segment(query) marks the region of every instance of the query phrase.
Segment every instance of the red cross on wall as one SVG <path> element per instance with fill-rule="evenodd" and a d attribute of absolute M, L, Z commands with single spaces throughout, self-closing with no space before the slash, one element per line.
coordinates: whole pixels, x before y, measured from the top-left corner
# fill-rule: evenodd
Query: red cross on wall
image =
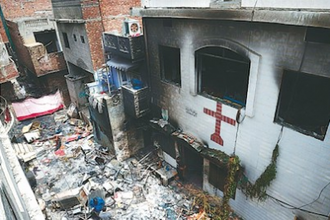
<path fill-rule="evenodd" d="M 215 132 L 211 135 L 211 140 L 223 146 L 223 140 L 220 135 L 221 125 L 221 121 L 227 122 L 227 123 L 235 126 L 236 122 L 236 121 L 228 117 L 222 115 L 222 107 L 221 103 L 217 103 L 216 111 L 213 111 L 209 109 L 205 108 L 203 109 L 204 113 L 216 118 Z"/>

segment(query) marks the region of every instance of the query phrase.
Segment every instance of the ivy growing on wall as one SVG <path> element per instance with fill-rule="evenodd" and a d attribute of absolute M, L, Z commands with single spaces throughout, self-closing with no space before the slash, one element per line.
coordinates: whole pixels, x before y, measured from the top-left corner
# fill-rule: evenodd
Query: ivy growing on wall
<path fill-rule="evenodd" d="M 228 167 L 228 173 L 225 186 L 224 187 L 224 194 L 221 207 L 221 214 L 219 219 L 222 220 L 227 220 L 229 216 L 231 210 L 230 209 L 229 201 L 233 196 L 235 194 L 236 188 L 236 179 L 235 179 L 237 171 L 239 170 L 240 166 L 240 161 L 238 157 L 236 156 L 231 156 L 227 165 Z"/>
<path fill-rule="evenodd" d="M 256 181 L 254 184 L 250 183 L 247 179 L 247 178 L 241 182 L 240 186 L 244 194 L 248 197 L 252 199 L 257 199 L 260 201 L 264 201 L 267 197 L 266 189 L 269 187 L 271 183 L 276 177 L 277 169 L 276 171 L 277 165 L 277 159 L 279 155 L 279 146 L 277 143 L 272 154 L 271 162 L 267 167 L 265 170 Z"/>

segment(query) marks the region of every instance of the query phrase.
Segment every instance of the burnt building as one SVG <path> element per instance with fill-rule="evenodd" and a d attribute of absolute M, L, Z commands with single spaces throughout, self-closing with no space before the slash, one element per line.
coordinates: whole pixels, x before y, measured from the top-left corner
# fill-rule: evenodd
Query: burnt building
<path fill-rule="evenodd" d="M 254 185 L 271 161 L 273 151 L 278 144 L 279 152 L 276 169 L 276 178 L 268 185 L 266 200 L 251 199 L 239 186 L 236 190 L 234 198 L 230 200 L 231 207 L 245 219 L 293 219 L 295 215 L 308 219 L 326 219 L 329 212 L 330 157 L 328 153 L 330 140 L 329 131 L 330 103 L 327 99 L 330 91 L 329 53 L 330 49 L 329 35 L 330 31 L 329 14 L 330 5 L 325 1 L 308 2 L 304 1 L 294 6 L 292 2 L 276 1 L 262 2 L 243 0 L 236 1 L 142 1 L 142 8 L 133 8 L 133 15 L 142 16 L 146 48 L 152 115 L 160 119 L 160 123 L 155 121 L 153 128 L 159 132 L 156 142 L 164 150 L 167 161 L 176 167 L 176 157 L 180 156 L 187 168 L 187 180 L 200 185 L 206 191 L 214 195 L 223 196 L 228 167 L 216 158 L 224 153 L 228 156 L 235 155 L 240 158 L 240 164 L 245 168 L 244 179 Z"/>
<path fill-rule="evenodd" d="M 23 2 L 19 5 L 18 2 L 7 1 L 3 0 L 1 4 L 2 11 L 1 15 L 3 19 L 4 24 L 1 25 L 1 33 L 4 39 L 10 54 L 16 62 L 20 73 L 26 79 L 22 79 L 20 83 L 27 87 L 28 84 L 33 85 L 32 89 L 39 88 L 39 91 L 32 94 L 40 96 L 54 91 L 58 89 L 61 91 L 66 102 L 67 90 L 63 76 L 66 75 L 67 69 L 63 54 L 58 39 L 56 32 L 56 24 L 53 19 L 50 0 L 39 0 L 31 2 Z"/>

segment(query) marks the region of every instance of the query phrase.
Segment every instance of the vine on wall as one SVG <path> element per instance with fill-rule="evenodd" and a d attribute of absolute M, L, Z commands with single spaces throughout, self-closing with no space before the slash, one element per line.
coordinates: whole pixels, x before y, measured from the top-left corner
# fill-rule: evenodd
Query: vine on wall
<path fill-rule="evenodd" d="M 235 181 L 236 174 L 240 167 L 240 161 L 238 157 L 239 156 L 231 156 L 228 163 L 228 173 L 225 186 L 224 187 L 224 194 L 221 207 L 221 214 L 219 219 L 222 220 L 227 220 L 229 216 L 231 209 L 230 210 L 229 200 L 234 196 L 236 189 L 236 179 Z"/>
<path fill-rule="evenodd" d="M 267 167 L 265 170 L 256 181 L 254 184 L 250 183 L 247 179 L 244 181 L 242 181 L 246 183 L 241 183 L 241 188 L 244 194 L 248 197 L 252 199 L 256 198 L 260 201 L 264 201 L 267 197 L 267 195 L 266 191 L 268 187 L 271 183 L 276 177 L 277 170 L 276 169 L 277 163 L 277 159 L 279 155 L 279 146 L 277 143 L 273 151 L 272 156 L 271 162 Z"/>

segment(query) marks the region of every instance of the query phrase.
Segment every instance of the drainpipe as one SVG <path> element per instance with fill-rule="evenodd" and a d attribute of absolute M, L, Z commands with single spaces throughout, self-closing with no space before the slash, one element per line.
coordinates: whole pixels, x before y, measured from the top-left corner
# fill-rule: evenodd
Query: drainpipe
<path fill-rule="evenodd" d="M 13 52 L 16 53 L 15 48 L 15 47 L 11 38 L 7 24 L 3 13 L 1 5 L 0 6 L 0 15 L 3 26 L 5 30 L 6 35 L 8 39 L 12 49 L 13 49 Z"/>

